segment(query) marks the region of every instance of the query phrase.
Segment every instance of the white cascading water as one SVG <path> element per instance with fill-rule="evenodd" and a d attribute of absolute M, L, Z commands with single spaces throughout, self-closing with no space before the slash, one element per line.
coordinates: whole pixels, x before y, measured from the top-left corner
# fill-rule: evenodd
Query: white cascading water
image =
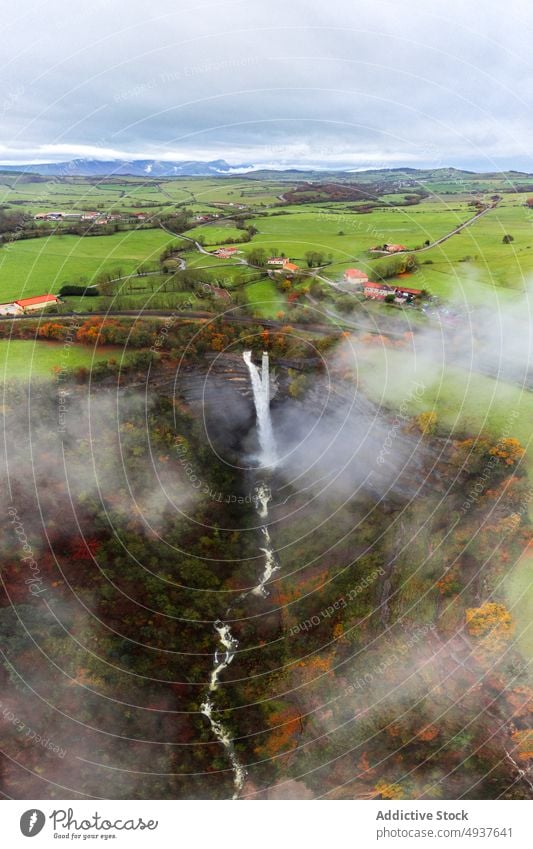
<path fill-rule="evenodd" d="M 261 376 L 258 369 L 252 361 L 252 351 L 244 351 L 243 358 L 248 368 L 250 375 L 257 418 L 259 446 L 261 451 L 260 458 L 260 466 L 267 468 L 273 468 L 277 462 L 277 454 L 270 413 L 270 393 L 269 360 L 268 353 L 263 351 Z"/>
<path fill-rule="evenodd" d="M 212 695 L 218 688 L 220 676 L 233 660 L 238 647 L 238 642 L 232 634 L 229 625 L 218 619 L 213 625 L 224 650 L 222 656 L 217 648 L 214 654 L 214 668 L 211 674 L 208 694 L 200 707 L 201 713 L 207 717 L 214 735 L 226 750 L 232 766 L 234 790 L 233 799 L 238 799 L 246 778 L 246 770 L 239 760 L 235 751 L 233 739 L 223 723 L 213 718 L 214 703 Z M 258 434 L 261 453 L 260 461 L 263 467 L 271 468 L 276 465 L 277 455 L 270 413 L 270 405 L 269 364 L 268 353 L 263 352 L 261 377 L 251 358 L 251 352 L 244 352 L 243 356 L 250 373 L 258 425 Z M 265 557 L 264 569 L 258 584 L 238 597 L 235 604 L 240 602 L 250 595 L 255 595 L 264 598 L 268 596 L 266 585 L 278 568 L 268 529 L 266 524 L 260 528 L 265 540 L 265 546 L 260 549 Z M 271 490 L 267 484 L 261 483 L 255 487 L 255 504 L 258 515 L 263 520 L 268 519 L 268 505 L 271 499 Z M 225 618 L 229 616 L 233 606 L 229 606 L 225 613 Z"/>

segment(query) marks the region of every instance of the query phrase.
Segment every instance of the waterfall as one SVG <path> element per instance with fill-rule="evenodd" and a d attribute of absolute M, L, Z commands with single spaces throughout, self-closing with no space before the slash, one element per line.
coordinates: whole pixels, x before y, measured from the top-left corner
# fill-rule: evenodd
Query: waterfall
<path fill-rule="evenodd" d="M 261 373 L 252 361 L 252 351 L 244 351 L 243 358 L 248 368 L 250 375 L 257 418 L 259 443 L 260 447 L 260 467 L 273 468 L 277 463 L 277 455 L 270 413 L 270 394 L 269 361 L 268 353 L 263 351 Z"/>
<path fill-rule="evenodd" d="M 207 694 L 199 710 L 208 720 L 214 735 L 227 752 L 233 772 L 233 799 L 238 799 L 245 783 L 247 773 L 237 754 L 230 732 L 222 722 L 214 717 L 213 713 L 217 711 L 214 699 L 214 695 L 218 689 L 221 675 L 233 660 L 238 648 L 238 640 L 231 634 L 230 626 L 219 618 L 213 623 L 222 651 L 218 648 L 214 652 L 213 665 Z M 260 465 L 267 468 L 273 468 L 277 462 L 276 448 L 270 415 L 270 386 L 268 353 L 264 352 L 262 358 L 261 375 L 251 359 L 251 351 L 243 352 L 243 357 L 249 369 L 257 418 L 259 444 L 261 450 Z M 242 593 L 238 597 L 225 611 L 224 618 L 228 619 L 234 606 L 253 595 L 264 599 L 269 595 L 266 587 L 272 576 L 279 569 L 267 526 L 269 513 L 268 506 L 272 496 L 269 485 L 261 481 L 255 488 L 255 506 L 260 519 L 265 521 L 261 528 L 265 544 L 260 549 L 264 556 L 264 567 L 257 584 L 252 588 Z"/>

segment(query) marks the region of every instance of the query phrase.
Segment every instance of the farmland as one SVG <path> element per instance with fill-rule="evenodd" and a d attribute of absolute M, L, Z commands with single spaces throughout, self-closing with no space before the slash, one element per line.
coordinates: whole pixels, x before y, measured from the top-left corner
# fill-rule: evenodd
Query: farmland
<path fill-rule="evenodd" d="M 52 379 L 54 369 L 73 369 L 79 366 L 84 366 L 90 369 L 98 362 L 107 360 L 113 355 L 112 353 L 79 345 L 72 345 L 67 348 L 60 344 L 46 341 L 0 340 L 0 377 L 2 381 L 15 379 L 24 382 L 30 379 Z M 116 358 L 120 360 L 121 351 L 119 349 Z"/>
<path fill-rule="evenodd" d="M 144 262 L 157 259 L 162 250 L 173 241 L 172 237 L 161 230 L 154 229 L 123 232 L 103 237 L 51 236 L 47 238 L 18 241 L 3 248 L 0 252 L 0 297 L 2 301 L 58 291 L 64 282 L 75 282 L 83 278 L 85 283 L 90 284 L 103 272 L 119 272 L 123 275 L 133 272 Z"/>
<path fill-rule="evenodd" d="M 129 229 L 103 236 L 77 236 L 61 234 L 61 224 L 45 238 L 17 240 L 0 249 L 0 296 L 2 300 L 59 290 L 63 282 L 92 282 L 103 272 L 133 273 L 141 263 L 156 262 L 162 250 L 172 243 L 172 237 L 159 229 L 158 222 L 179 210 L 189 215 L 190 224 L 185 234 L 213 250 L 227 243 L 237 246 L 244 258 L 258 248 L 270 254 L 283 254 L 304 268 L 306 252 L 318 250 L 327 266 L 324 274 L 334 282 L 340 280 L 345 269 L 356 264 L 371 275 L 376 258 L 368 250 L 387 241 L 403 244 L 410 250 L 420 249 L 416 285 L 440 297 L 476 304 L 496 294 L 506 300 L 522 292 L 533 269 L 533 240 L 526 192 L 514 191 L 507 175 L 475 175 L 443 169 L 439 172 L 422 172 L 418 182 L 409 175 L 370 172 L 346 178 L 333 177 L 326 183 L 302 185 L 300 178 L 255 175 L 248 177 L 156 179 L 130 177 L 95 179 L 73 177 L 48 179 L 27 175 L 0 174 L 0 202 L 5 214 L 30 216 L 51 209 L 64 213 L 91 209 L 103 214 L 146 214 L 145 229 Z M 435 247 L 426 247 L 468 220 L 494 197 L 499 197 L 498 206 L 460 232 Z M 192 267 L 208 265 L 207 260 L 182 243 L 183 259 Z M 226 260 L 212 259 L 220 268 L 220 278 L 231 282 L 233 275 Z M 253 237 L 240 245 L 246 233 L 236 227 L 235 214 L 241 218 Z M 366 199 L 348 200 L 352 184 L 364 190 Z M 203 223 L 197 219 L 200 213 L 211 219 Z M 513 238 L 506 245 L 502 239 L 507 234 Z"/>
<path fill-rule="evenodd" d="M 532 269 L 528 194 L 490 176 L 470 181 L 448 172 L 416 181 L 408 176 L 55 180 L 44 186 L 24 179 L 5 190 L 3 220 L 12 226 L 0 250 L 2 300 L 70 286 L 48 315 L 1 321 L 0 363 L 7 402 L 3 407 L 6 431 L 15 440 L 24 419 L 16 407 L 29 379 L 39 379 L 30 412 L 37 418 L 30 455 L 53 500 L 51 527 L 80 590 L 103 601 L 117 628 L 134 641 L 140 632 L 153 645 L 182 645 L 196 649 L 190 654 L 174 652 L 160 662 L 170 681 L 207 680 L 218 651 L 211 623 L 221 616 L 220 593 L 248 585 L 258 543 L 238 529 L 258 528 L 255 505 L 237 504 L 237 493 L 249 491 L 266 418 L 280 460 L 268 473 L 277 499 L 266 509 L 271 533 L 260 533 L 260 552 L 270 564 L 270 550 L 278 557 L 269 624 L 248 611 L 260 610 L 268 595 L 237 590 L 234 634 L 244 648 L 269 645 L 276 686 L 294 694 L 306 687 L 315 688 L 308 705 L 327 704 L 340 751 L 350 752 L 344 771 L 335 772 L 339 784 L 351 783 L 355 764 L 373 763 L 401 741 L 411 741 L 405 766 L 424 764 L 433 756 L 432 742 L 447 747 L 446 770 L 460 772 L 465 760 L 457 735 L 471 751 L 481 739 L 478 698 L 464 702 L 465 692 L 478 694 L 480 674 L 492 668 L 481 652 L 475 661 L 476 633 L 468 628 L 473 605 L 493 604 L 510 618 L 514 635 L 510 659 L 502 657 L 497 681 L 501 693 L 531 650 L 528 505 L 533 463 L 526 321 L 520 300 Z M 305 702 L 286 703 L 279 711 L 261 679 L 265 670 L 250 651 L 235 654 L 235 679 L 225 680 L 224 702 L 212 693 L 217 709 L 253 702 L 256 713 L 227 711 L 237 755 L 253 768 L 288 752 L 296 774 L 313 774 L 313 757 L 297 744 L 312 739 L 317 725 L 299 713 Z M 353 701 L 341 707 L 349 682 L 380 668 L 379 683 L 358 691 L 361 708 L 381 693 L 401 691 L 412 717 L 396 719 L 387 709 L 373 728 L 360 721 L 352 729 Z M 232 779 L 223 750 L 203 745 L 211 731 L 200 711 L 180 733 L 189 743 L 202 742 L 200 757 L 177 756 L 187 778 L 196 770 L 214 778 L 215 795 Z M 132 213 L 97 235 L 65 233 L 69 222 L 26 218 L 28 210 L 87 208 Z M 388 283 L 425 290 L 413 301 L 392 296 L 389 302 L 365 298 L 343 272 L 354 266 Z M 427 646 L 415 646 L 412 667 L 430 686 L 422 711 L 406 686 L 413 672 L 387 659 L 398 657 L 407 634 L 427 633 Z M 152 603 L 161 576 L 167 584 L 145 616 L 109 594 L 108 577 Z M 161 502 L 175 559 L 145 532 L 142 523 Z M 57 440 L 59 371 L 69 371 L 68 438 Z M 79 486 L 73 496 L 50 473 L 55 442 Z M 90 548 L 64 534 L 62 515 L 76 504 Z M 406 798 L 431 797 L 426 774 L 408 784 L 393 760 L 390 780 L 404 781 Z M 444 674 L 455 714 L 438 730 Z M 273 388 L 271 408 L 258 400 L 254 374 Z M 161 486 L 178 499 L 179 520 L 158 495 Z M 255 373 L 241 355 L 249 349 L 257 366 L 265 349 L 271 360 Z M 270 765 L 257 786 L 291 773 Z M 166 634 L 152 611 L 161 604 L 173 632 Z M 193 692 L 160 704 L 197 705 Z M 265 742 L 248 743 L 258 722 L 265 724 Z M 83 415 L 89 397 L 91 438 L 83 438 Z M 98 469 L 98 499 L 83 467 Z M 182 482 L 192 523 L 189 525 L 179 507 Z M 384 244 L 405 245 L 396 258 L 385 256 Z M 143 659 L 130 668 L 152 673 L 153 661 Z M 108 643 L 113 656 L 124 656 L 123 643 Z M 189 499 L 190 486 L 201 478 L 206 484 Z M 8 586 L 16 592 L 17 570 L 11 569 Z M 511 717 L 514 704 L 503 702 L 502 717 Z M 289 737 L 278 738 L 274 728 L 287 725 Z M 314 791 L 322 793 L 322 780 L 309 779 Z M 472 509 L 462 511 L 465 498 L 473 492 Z M 364 791 L 375 794 L 377 775 Z M 487 763 L 475 763 L 475 778 Z"/>

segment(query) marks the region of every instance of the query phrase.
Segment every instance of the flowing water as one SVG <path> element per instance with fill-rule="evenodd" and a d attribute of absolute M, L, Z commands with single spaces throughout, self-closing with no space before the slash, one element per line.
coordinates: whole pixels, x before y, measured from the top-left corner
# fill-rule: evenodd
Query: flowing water
<path fill-rule="evenodd" d="M 277 454 L 270 413 L 270 393 L 269 362 L 268 353 L 263 351 L 261 375 L 256 365 L 252 361 L 252 355 L 250 351 L 243 352 L 243 358 L 249 370 L 251 381 L 257 418 L 258 436 L 260 448 L 260 467 L 271 468 L 277 464 Z"/>
<path fill-rule="evenodd" d="M 211 674 L 208 693 L 200 708 L 202 714 L 208 719 L 214 735 L 227 752 L 233 771 L 234 799 L 238 799 L 246 778 L 246 770 L 236 754 L 234 743 L 228 730 L 221 721 L 214 719 L 212 712 L 216 710 L 213 694 L 217 691 L 221 675 L 234 659 L 238 646 L 238 641 L 231 633 L 229 625 L 218 619 L 214 624 L 222 650 L 218 648 L 214 654 L 214 667 Z M 268 353 L 263 352 L 261 375 L 251 359 L 251 352 L 243 352 L 243 358 L 249 368 L 256 412 L 260 452 L 259 465 L 265 468 L 273 468 L 277 462 L 276 447 L 270 414 L 270 386 Z M 268 594 L 266 586 L 274 573 L 279 569 L 273 549 L 266 521 L 268 517 L 268 505 L 271 499 L 271 491 L 266 483 L 260 481 L 255 488 L 255 503 L 258 516 L 265 522 L 260 529 L 266 543 L 260 549 L 264 555 L 264 569 L 257 585 L 239 596 L 232 606 L 227 608 L 224 615 L 228 618 L 234 606 L 250 595 L 266 598 Z"/>

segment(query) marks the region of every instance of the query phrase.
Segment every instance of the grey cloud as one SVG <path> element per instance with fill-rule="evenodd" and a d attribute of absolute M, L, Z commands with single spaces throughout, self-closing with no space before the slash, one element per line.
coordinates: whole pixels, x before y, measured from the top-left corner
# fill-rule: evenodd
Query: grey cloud
<path fill-rule="evenodd" d="M 69 158 L 55 144 L 70 146 L 74 155 L 79 146 L 116 149 L 126 155 L 165 154 L 170 158 L 222 155 L 230 161 L 253 159 L 272 160 L 265 149 L 289 160 L 302 157 L 302 145 L 308 146 L 307 160 L 320 160 L 313 147 L 348 163 L 379 149 L 394 165 L 399 161 L 490 166 L 529 159 L 525 141 L 531 130 L 527 7 L 522 0 L 511 0 L 504 10 L 484 4 L 483 12 L 456 2 L 427 4 L 414 0 L 400 4 L 335 1 L 326 5 L 315 0 L 288 4 L 277 0 L 259 0 L 197 4 L 160 0 L 154 7 L 141 2 L 95 3 L 81 9 L 61 0 L 42 5 L 30 0 L 22 20 L 12 7 L 4 11 L 6 60 L 0 78 L 5 91 L 14 95 L 4 111 L 0 156 L 3 161 L 41 157 L 45 145 L 48 159 Z"/>

